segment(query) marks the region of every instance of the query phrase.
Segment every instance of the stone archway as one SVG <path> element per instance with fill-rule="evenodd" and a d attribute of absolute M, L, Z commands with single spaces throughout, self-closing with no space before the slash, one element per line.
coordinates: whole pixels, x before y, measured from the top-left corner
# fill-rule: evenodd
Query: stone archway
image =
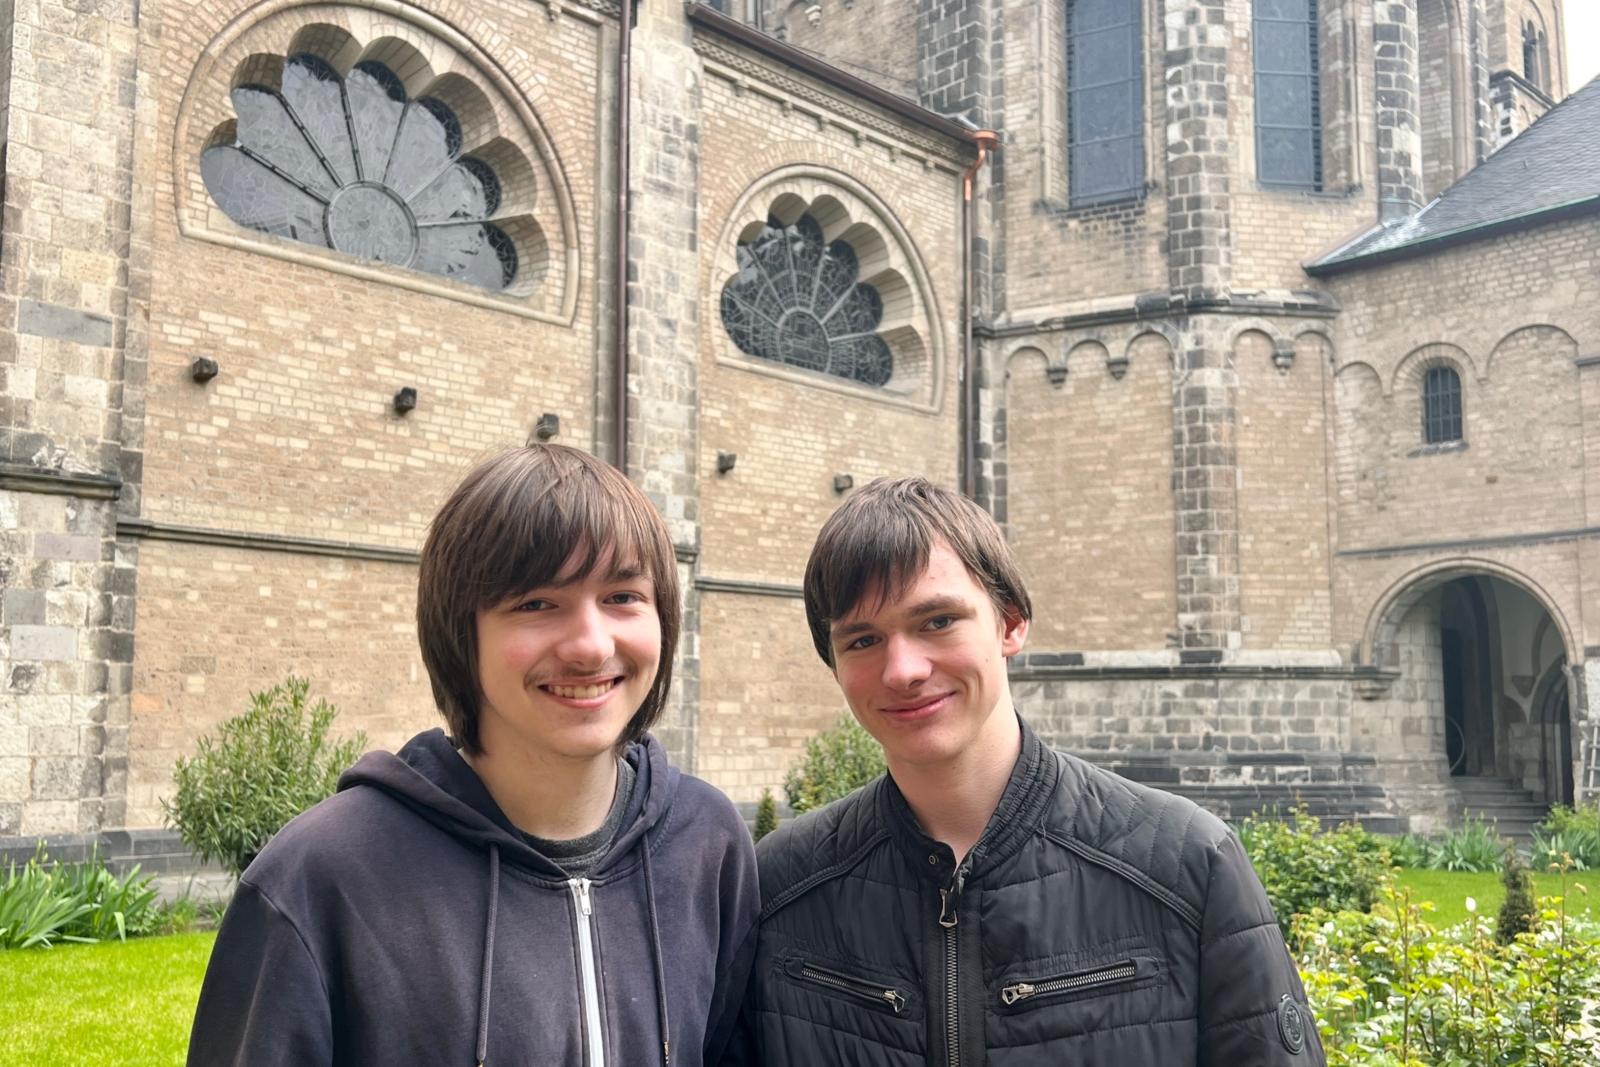
<path fill-rule="evenodd" d="M 1375 666 L 1393 672 L 1394 684 L 1378 708 L 1371 728 L 1380 774 L 1403 805 L 1429 822 L 1456 817 L 1465 809 L 1499 819 L 1506 834 L 1524 835 L 1549 804 L 1568 802 L 1572 794 L 1572 633 L 1556 605 L 1537 584 L 1503 566 L 1476 560 L 1436 565 L 1397 581 L 1372 615 L 1364 647 Z"/>

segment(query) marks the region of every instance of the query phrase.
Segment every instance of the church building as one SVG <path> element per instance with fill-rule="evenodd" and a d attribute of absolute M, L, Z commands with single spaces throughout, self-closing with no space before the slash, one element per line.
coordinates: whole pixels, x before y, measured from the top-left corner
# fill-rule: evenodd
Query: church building
<path fill-rule="evenodd" d="M 38 836 L 157 855 L 174 761 L 261 690 L 297 673 L 384 748 L 437 721 L 413 625 L 417 552 L 432 514 L 467 467 L 502 447 L 552 439 L 619 463 L 668 517 L 683 580 L 685 617 L 672 708 L 657 732 L 679 763 L 747 804 L 772 787 L 844 703 L 810 646 L 798 584 L 813 534 L 838 503 L 875 476 L 918 473 L 964 490 L 995 514 L 1023 561 L 1038 615 L 1011 675 L 1020 710 L 1053 745 L 1238 816 L 1278 804 L 1425 832 L 1481 810 L 1513 832 L 1581 793 L 1600 714 L 1600 82 L 1570 87 L 1560 0 L 99 0 L 0 0 L 0 848 L 29 851 Z"/>

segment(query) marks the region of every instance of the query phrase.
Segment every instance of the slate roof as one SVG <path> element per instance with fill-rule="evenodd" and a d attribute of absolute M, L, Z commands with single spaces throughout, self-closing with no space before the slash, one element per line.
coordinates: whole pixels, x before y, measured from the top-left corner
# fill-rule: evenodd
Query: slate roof
<path fill-rule="evenodd" d="M 1555 106 L 1529 128 L 1459 180 L 1415 215 L 1367 230 L 1339 248 L 1306 266 L 1308 274 L 1324 275 L 1427 252 L 1441 246 L 1504 230 L 1549 220 L 1552 215 L 1600 210 L 1600 78 L 1596 78 Z"/>

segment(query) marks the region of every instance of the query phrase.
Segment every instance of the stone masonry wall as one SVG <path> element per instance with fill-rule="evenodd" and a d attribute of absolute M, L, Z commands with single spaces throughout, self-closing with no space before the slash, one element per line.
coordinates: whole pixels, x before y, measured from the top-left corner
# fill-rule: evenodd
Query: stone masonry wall
<path fill-rule="evenodd" d="M 0 234 L 0 509 L 0 835 L 90 831 L 121 823 L 127 664 L 132 657 L 129 604 L 116 605 L 115 497 L 125 473 L 120 438 L 124 359 L 142 346 L 142 331 L 129 320 L 129 302 L 140 281 L 128 264 L 139 5 L 113 2 L 87 6 L 46 2 L 9 6 L 5 75 L 4 211 Z"/>
<path fill-rule="evenodd" d="M 1037 347 L 1020 348 L 1009 358 L 1005 391 L 1006 528 L 1028 583 L 1035 610 L 1029 647 L 1042 650 L 1103 650 L 1165 648 L 1177 609 L 1173 563 L 1175 527 L 1171 481 L 1172 354 L 1165 337 L 1147 332 L 1137 337 L 1079 341 L 1052 367 Z"/>
<path fill-rule="evenodd" d="M 917 98 L 918 70 L 917 49 L 919 4 L 906 0 L 763 0 L 765 31 L 780 40 L 817 55 L 839 69 L 911 100 Z"/>

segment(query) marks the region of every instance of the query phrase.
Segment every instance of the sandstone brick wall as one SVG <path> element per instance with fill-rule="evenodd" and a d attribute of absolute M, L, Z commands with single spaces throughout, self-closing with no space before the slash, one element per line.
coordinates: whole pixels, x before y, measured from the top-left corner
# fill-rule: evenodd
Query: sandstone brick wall
<path fill-rule="evenodd" d="M 1584 265 L 1600 250 L 1600 226 L 1591 220 L 1459 249 L 1334 280 L 1331 287 L 1348 309 L 1337 322 L 1339 450 L 1337 454 L 1340 548 L 1349 549 L 1571 529 L 1585 525 L 1583 490 L 1584 420 L 1578 397 L 1577 337 L 1596 336 L 1596 286 Z M 1464 439 L 1460 447 L 1427 448 L 1422 444 L 1420 384 L 1422 369 L 1436 361 L 1449 362 L 1462 376 Z"/>
<path fill-rule="evenodd" d="M 325 698 L 339 709 L 338 732 L 365 731 L 372 746 L 394 750 L 417 731 L 441 724 L 417 649 L 415 625 L 415 570 L 410 565 L 149 541 L 140 547 L 140 593 L 132 720 L 129 737 L 128 826 L 158 826 L 163 822 L 159 799 L 168 795 L 173 760 L 190 752 L 196 738 L 249 707 L 249 693 L 269 688 L 292 673 L 312 680 L 311 698 Z"/>
<path fill-rule="evenodd" d="M 849 474 L 857 487 L 880 475 L 922 474 L 950 486 L 958 477 L 957 392 L 961 337 L 958 325 L 961 147 L 894 121 L 869 106 L 836 104 L 823 86 L 707 35 L 694 41 L 703 65 L 699 151 L 719 165 L 704 172 L 698 194 L 699 393 L 697 469 L 702 539 L 696 572 L 705 581 L 797 586 L 816 531 L 845 497 L 833 488 L 835 474 Z M 762 786 L 777 784 L 805 737 L 832 722 L 844 705 L 810 646 L 799 601 L 727 590 L 702 593 L 702 665 L 696 762 L 699 770 L 739 800 L 755 800 Z M 882 389 L 779 365 L 738 351 L 722 324 L 718 301 L 734 270 L 734 244 L 774 212 L 789 221 L 806 211 L 820 219 L 828 238 L 851 242 L 861 262 L 860 279 L 878 287 L 885 299 L 884 329 L 896 356 L 895 377 Z M 732 471 L 717 473 L 718 453 L 737 455 Z"/>
<path fill-rule="evenodd" d="M 838 0 L 762 0 L 764 30 L 778 39 L 819 56 L 840 69 L 897 94 L 913 99 L 917 98 L 918 72 L 918 17 L 920 5 L 913 0 L 891 3 Z"/>
<path fill-rule="evenodd" d="M 1065 4 L 1036 0 L 1008 0 L 1004 23 L 1005 131 L 1003 201 L 998 211 L 1005 242 L 1004 304 L 1014 318 L 1039 318 L 1095 297 L 1113 297 L 1166 288 L 1166 198 L 1158 194 L 1166 179 L 1166 54 L 1159 4 L 1144 5 L 1146 35 L 1143 53 L 1146 175 L 1150 193 L 1124 201 L 1080 208 L 1070 206 L 1068 137 Z"/>
<path fill-rule="evenodd" d="M 806 83 L 738 85 L 738 73 L 723 56 L 708 54 L 701 151 L 724 162 L 700 189 L 702 251 L 699 296 L 702 317 L 700 443 L 704 543 L 700 570 L 705 575 L 797 583 L 816 530 L 841 499 L 832 486 L 834 473 L 849 473 L 858 485 L 882 474 L 916 473 L 953 483 L 958 450 L 955 429 L 960 336 L 955 315 L 959 307 L 959 165 L 948 157 L 952 148 L 910 143 L 873 126 L 820 118 L 794 94 Z M 899 290 L 910 308 L 902 321 L 918 334 L 916 345 L 898 350 L 895 377 L 882 389 L 792 369 L 739 352 L 722 325 L 717 302 L 734 269 L 732 246 L 749 225 L 760 223 L 783 197 L 826 215 L 838 203 L 849 217 L 837 224 L 862 258 L 862 280 Z M 737 466 L 724 476 L 714 473 L 717 452 L 737 453 Z"/>
<path fill-rule="evenodd" d="M 581 236 L 594 230 L 595 173 L 604 138 L 595 109 L 574 106 L 597 97 L 602 37 L 597 23 L 571 14 L 552 20 L 535 4 L 517 15 L 467 4 L 423 8 L 425 22 L 368 22 L 360 8 L 284 14 L 215 40 L 249 6 L 224 2 L 164 9 L 157 128 L 188 135 L 175 144 L 163 136 L 153 151 L 178 169 L 158 169 L 153 219 L 155 277 L 150 382 L 145 408 L 144 516 L 157 521 L 415 548 L 428 519 L 464 467 L 485 454 L 526 440 L 542 411 L 560 416 L 564 442 L 591 442 L 595 361 L 593 307 L 597 249 Z M 549 158 L 533 177 L 534 201 L 552 203 L 569 194 L 577 218 L 572 233 L 547 232 L 555 259 L 573 251 L 581 269 L 574 278 L 547 277 L 544 289 L 573 286 L 578 297 L 570 317 L 562 315 L 560 293 L 487 299 L 467 285 L 439 280 L 434 294 L 399 286 L 432 279 L 396 269 L 368 267 L 374 278 L 348 274 L 349 258 L 307 248 L 299 263 L 206 239 L 215 232 L 298 253 L 303 247 L 241 230 L 214 208 L 198 178 L 199 155 L 216 117 L 228 115 L 227 86 L 242 55 L 279 48 L 312 23 L 349 29 L 359 44 L 388 33 L 426 51 L 442 71 L 461 71 L 489 95 L 526 96 L 564 167 Z M 204 387 L 187 380 L 189 363 L 202 354 L 218 360 L 222 374 Z M 519 49 L 477 54 L 465 39 L 493 39 L 498 33 L 516 35 Z M 391 410 L 392 395 L 406 385 L 419 392 L 418 409 L 401 417 Z M 535 147 L 532 131 L 517 133 L 510 107 L 503 109 L 507 135 Z M 191 214 L 205 214 L 181 232 L 180 186 Z M 529 307 L 545 310 L 555 321 L 526 317 Z"/>
<path fill-rule="evenodd" d="M 1108 338 L 1120 365 L 1107 366 L 1108 345 L 1089 339 L 1074 345 L 1050 378 L 1043 353 L 1031 346 L 1011 356 L 1006 385 L 1005 430 L 1007 529 L 1028 581 L 1035 611 L 1029 646 L 1036 650 L 1102 650 L 1164 648 L 1175 625 L 1174 518 L 1171 479 L 1172 352 L 1164 336 L 1146 333 L 1132 339 Z"/>
<path fill-rule="evenodd" d="M 833 678 L 812 647 L 800 598 L 709 591 L 702 593 L 701 625 L 703 685 L 700 708 L 698 771 L 739 802 L 756 801 L 767 787 L 782 801 L 781 783 L 786 772 L 803 754 L 805 742 L 846 714 L 848 709 Z"/>
<path fill-rule="evenodd" d="M 1330 345 L 1319 333 L 1302 333 L 1287 353 L 1275 350 L 1273 339 L 1259 329 L 1242 332 L 1234 345 L 1233 364 L 1238 380 L 1241 611 L 1245 617 L 1243 648 L 1319 651 L 1331 648 L 1332 635 L 1327 460 L 1328 429 L 1324 420 L 1326 381 L 1331 362 Z"/>
<path fill-rule="evenodd" d="M 467 466 L 501 448 L 525 442 L 544 411 L 561 418 L 560 441 L 592 448 L 595 427 L 596 293 L 607 252 L 594 238 L 602 154 L 610 151 L 600 98 L 609 39 L 602 16 L 578 7 L 557 16 L 537 4 L 513 10 L 446 2 L 382 15 L 364 8 L 257 10 L 225 3 L 145 8 L 154 132 L 146 159 L 153 188 L 134 223 L 150 240 L 154 277 L 149 382 L 140 390 L 143 450 L 141 520 L 158 526 L 398 549 L 395 563 L 146 540 L 137 546 L 138 596 L 128 791 L 130 824 L 155 826 L 172 761 L 201 733 L 246 707 L 246 694 L 299 672 L 341 709 L 341 729 L 365 729 L 374 745 L 393 747 L 437 718 L 413 635 L 415 569 L 403 559 L 419 546 L 427 521 Z M 284 52 L 309 25 L 335 26 L 365 43 L 387 36 L 477 85 L 491 101 L 501 134 L 533 158 L 532 198 L 547 244 L 541 282 L 530 294 L 490 295 L 461 284 L 368 264 L 241 230 L 216 209 L 198 178 L 198 154 L 219 116 L 231 114 L 226 89 L 243 54 Z M 222 373 L 204 386 L 189 380 L 188 367 L 198 355 L 216 359 Z M 402 417 L 391 400 L 404 385 L 418 390 L 418 408 Z M 538 247 L 523 247 L 524 263 L 538 259 Z"/>

